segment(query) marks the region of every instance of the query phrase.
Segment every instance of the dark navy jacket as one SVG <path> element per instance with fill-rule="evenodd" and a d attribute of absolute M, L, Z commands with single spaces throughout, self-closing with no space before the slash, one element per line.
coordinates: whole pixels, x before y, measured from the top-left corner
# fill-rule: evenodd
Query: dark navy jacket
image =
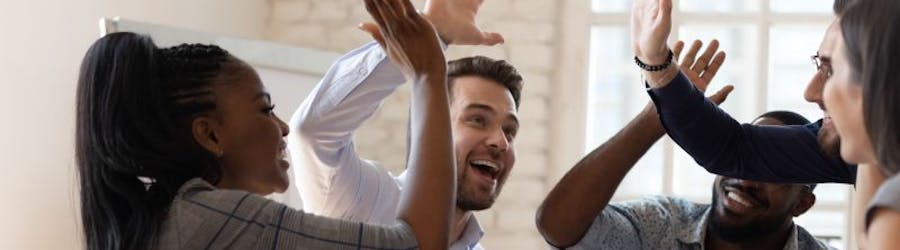
<path fill-rule="evenodd" d="M 821 148 L 817 140 L 817 134 L 821 126 L 821 121 L 801 126 L 759 126 L 739 123 L 709 100 L 688 81 L 690 80 L 680 73 L 671 83 L 661 88 L 647 90 L 655 105 L 661 120 L 669 136 L 709 172 L 734 178 L 768 182 L 815 183 L 855 183 L 856 166 L 846 164 L 837 156 L 827 155 Z"/>

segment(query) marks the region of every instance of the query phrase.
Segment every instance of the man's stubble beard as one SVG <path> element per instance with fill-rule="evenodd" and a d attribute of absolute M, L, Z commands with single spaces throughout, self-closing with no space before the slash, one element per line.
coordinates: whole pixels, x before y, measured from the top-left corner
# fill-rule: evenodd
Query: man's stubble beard
<path fill-rule="evenodd" d="M 819 143 L 821 148 L 827 155 L 832 156 L 840 156 L 840 143 L 841 143 L 839 135 L 835 131 L 827 129 L 821 128 L 817 136 L 817 140 Z"/>
<path fill-rule="evenodd" d="M 475 198 L 477 190 L 473 190 L 471 193 L 466 187 L 465 182 L 467 173 L 465 173 L 458 179 L 457 184 L 458 184 L 457 191 L 456 207 L 461 210 L 466 211 L 478 211 L 487 209 L 491 207 L 495 201 L 496 196 L 494 194 L 490 194 L 490 197 L 486 200 L 479 200 Z M 500 190 L 495 190 L 496 192 Z"/>

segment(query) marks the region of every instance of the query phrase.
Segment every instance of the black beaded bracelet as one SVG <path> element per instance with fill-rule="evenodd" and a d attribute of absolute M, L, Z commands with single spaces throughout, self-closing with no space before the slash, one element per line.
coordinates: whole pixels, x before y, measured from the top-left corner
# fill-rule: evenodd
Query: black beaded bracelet
<path fill-rule="evenodd" d="M 640 60 L 639 60 L 637 56 L 634 57 L 635 63 L 641 68 L 646 71 L 654 72 L 656 71 L 660 71 L 667 68 L 672 62 L 674 57 L 674 53 L 670 50 L 664 64 L 660 65 L 655 65 L 651 66 L 646 64 Z"/>

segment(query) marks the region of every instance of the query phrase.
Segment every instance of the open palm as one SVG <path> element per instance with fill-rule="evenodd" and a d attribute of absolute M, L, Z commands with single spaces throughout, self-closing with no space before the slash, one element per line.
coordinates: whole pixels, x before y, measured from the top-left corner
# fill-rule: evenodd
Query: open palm
<path fill-rule="evenodd" d="M 369 34 L 384 48 L 392 62 L 409 78 L 414 78 L 424 75 L 443 75 L 446 71 L 446 63 L 432 24 L 419 14 L 408 0 L 379 0 L 365 0 L 366 8 L 377 24 L 365 23 L 360 27 Z"/>
<path fill-rule="evenodd" d="M 722 51 L 718 51 L 720 43 L 716 40 L 712 40 L 703 53 L 698 56 L 699 51 L 703 45 L 701 41 L 695 40 L 682 59 L 681 55 L 685 45 L 683 41 L 676 42 L 673 49 L 675 60 L 680 63 L 680 68 L 682 72 L 699 91 L 705 92 L 711 82 L 725 61 L 727 55 Z M 708 98 L 717 104 L 721 104 L 733 89 L 733 85 L 727 85 Z"/>
<path fill-rule="evenodd" d="M 666 41 L 671 31 L 671 24 L 672 0 L 635 0 L 633 4 L 631 26 L 633 51 L 638 58 L 645 63 L 652 65 L 657 65 L 665 63 L 668 52 Z"/>
<path fill-rule="evenodd" d="M 449 44 L 462 45 L 495 45 L 504 42 L 503 37 L 497 33 L 483 31 L 476 23 L 475 18 L 480 7 L 484 0 L 430 0 L 426 2 L 424 14 L 429 21 L 432 22 L 443 40 Z"/>

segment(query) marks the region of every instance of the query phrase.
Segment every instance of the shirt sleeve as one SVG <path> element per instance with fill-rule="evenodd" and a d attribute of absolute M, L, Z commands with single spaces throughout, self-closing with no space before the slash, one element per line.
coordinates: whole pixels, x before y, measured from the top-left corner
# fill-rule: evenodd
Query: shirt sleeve
<path fill-rule="evenodd" d="M 865 222 L 866 232 L 871 223 L 874 210 L 877 208 L 883 208 L 895 211 L 900 212 L 900 191 L 900 175 L 894 175 L 886 180 L 880 185 L 872 199 L 866 211 L 865 218 Z"/>
<path fill-rule="evenodd" d="M 405 82 L 403 74 L 390 62 L 378 43 L 372 42 L 343 56 L 336 61 L 294 114 L 291 120 L 292 133 L 288 137 L 294 172 L 304 210 L 330 217 L 359 221 L 384 223 L 395 218 L 396 203 L 400 190 L 393 178 L 386 170 L 374 162 L 363 159 L 357 154 L 352 138 L 354 133 L 364 121 L 371 117 L 386 97 Z"/>
<path fill-rule="evenodd" d="M 164 227 L 163 230 L 176 230 L 160 232 L 164 235 L 178 235 L 181 249 L 416 249 L 417 244 L 413 231 L 406 223 L 398 220 L 388 225 L 374 225 L 329 218 L 306 213 L 256 195 L 240 191 L 208 191 L 191 194 L 175 202 L 170 217 L 175 219 L 174 227 Z M 173 245 L 163 245 L 169 247 Z"/>
<path fill-rule="evenodd" d="M 709 100 L 700 91 L 696 89 L 684 75 L 680 73 L 671 83 L 661 88 L 649 89 L 648 92 L 656 107 L 662 123 L 670 137 L 709 172 L 730 177 L 769 182 L 820 183 L 826 182 L 845 183 L 855 183 L 856 166 L 849 166 L 836 156 L 829 156 L 822 150 L 817 140 L 817 133 L 821 122 L 802 126 L 759 126 L 739 123 Z"/>
<path fill-rule="evenodd" d="M 671 236 L 673 228 L 673 206 L 668 198 L 662 197 L 649 197 L 643 199 L 625 202 L 611 203 L 596 217 L 588 230 L 579 242 L 575 245 L 565 249 L 656 249 L 654 244 L 663 241 L 663 237 Z"/>

